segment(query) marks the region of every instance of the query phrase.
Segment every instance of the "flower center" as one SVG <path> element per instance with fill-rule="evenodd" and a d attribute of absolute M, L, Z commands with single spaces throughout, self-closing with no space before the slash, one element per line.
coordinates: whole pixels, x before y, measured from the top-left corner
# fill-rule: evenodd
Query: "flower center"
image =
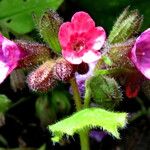
<path fill-rule="evenodd" d="M 84 49 L 85 47 L 85 43 L 82 41 L 78 41 L 74 42 L 74 44 L 72 46 L 73 50 L 78 52 Z"/>

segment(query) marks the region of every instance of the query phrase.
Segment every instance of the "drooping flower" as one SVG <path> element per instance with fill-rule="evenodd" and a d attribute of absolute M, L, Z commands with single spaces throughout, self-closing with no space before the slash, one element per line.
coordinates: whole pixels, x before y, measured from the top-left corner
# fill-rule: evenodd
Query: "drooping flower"
<path fill-rule="evenodd" d="M 71 22 L 66 22 L 61 25 L 59 31 L 59 40 L 62 47 L 62 54 L 64 58 L 68 61 L 73 64 L 79 64 L 83 62 L 88 63 L 89 63 L 93 62 L 99 59 L 101 55 L 100 49 L 101 49 L 105 41 L 106 35 L 104 29 L 101 27 L 95 27 L 95 23 L 88 13 L 82 11 L 74 14 L 71 20 Z"/>
<path fill-rule="evenodd" d="M 93 75 L 93 71 L 97 62 L 97 61 L 93 62 L 88 64 L 89 68 L 88 72 L 85 74 L 80 74 L 77 72 L 75 73 L 76 81 L 78 86 L 79 92 L 81 97 L 84 97 L 85 91 L 85 81 L 90 77 Z M 72 90 L 70 87 L 70 92 L 72 95 Z"/>
<path fill-rule="evenodd" d="M 0 34 L 0 83 L 2 83 L 7 76 L 17 67 L 17 64 L 19 60 L 21 57 L 21 49 L 12 41 L 11 41 L 3 36 L 4 35 Z"/>
<path fill-rule="evenodd" d="M 150 79 L 150 28 L 145 31 L 137 38 L 133 48 L 132 47 L 131 54 L 131 59 L 137 68 L 146 78 Z"/>

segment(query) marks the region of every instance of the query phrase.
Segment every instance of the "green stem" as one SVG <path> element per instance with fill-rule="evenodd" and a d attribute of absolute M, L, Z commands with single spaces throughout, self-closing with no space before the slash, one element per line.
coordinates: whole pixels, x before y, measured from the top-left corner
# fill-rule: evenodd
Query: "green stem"
<path fill-rule="evenodd" d="M 71 86 L 72 88 L 73 94 L 73 98 L 75 102 L 77 112 L 78 111 L 82 109 L 82 105 L 80 96 L 78 88 L 76 81 L 75 77 L 74 79 L 73 77 L 70 81 Z"/>
<path fill-rule="evenodd" d="M 79 136 L 80 134 L 80 138 L 81 150 L 90 150 L 89 141 L 89 136 L 88 132 L 89 134 L 88 130 L 83 130 L 85 131 L 80 131 Z"/>
<path fill-rule="evenodd" d="M 86 88 L 85 90 L 84 103 L 84 108 L 88 108 L 90 103 L 91 96 L 91 92 L 90 88 Z M 85 87 L 89 86 L 87 85 L 87 83 Z"/>
<path fill-rule="evenodd" d="M 76 110 L 79 111 L 83 108 L 82 107 L 81 99 L 78 88 L 76 81 L 75 77 L 74 79 L 73 77 L 70 81 L 71 87 L 72 87 L 74 102 L 75 100 Z M 80 131 L 79 133 L 81 148 L 81 150 L 90 150 L 89 143 L 89 141 L 88 130 L 83 130 L 85 131 Z"/>

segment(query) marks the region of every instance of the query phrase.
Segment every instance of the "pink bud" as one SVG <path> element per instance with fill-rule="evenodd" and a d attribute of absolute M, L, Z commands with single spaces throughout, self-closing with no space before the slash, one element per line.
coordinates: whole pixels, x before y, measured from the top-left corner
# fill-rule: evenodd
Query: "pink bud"
<path fill-rule="evenodd" d="M 45 63 L 40 66 L 35 70 L 28 75 L 27 82 L 30 89 L 34 91 L 45 92 L 49 91 L 48 90 L 53 88 L 56 84 L 56 80 L 54 78 L 52 70 L 53 66 L 53 62 L 49 61 L 46 61 Z"/>
<path fill-rule="evenodd" d="M 64 59 L 63 58 L 59 58 L 56 62 L 53 69 L 53 74 L 56 79 L 62 81 L 67 81 L 72 77 L 74 76 L 75 70 L 76 67 Z"/>

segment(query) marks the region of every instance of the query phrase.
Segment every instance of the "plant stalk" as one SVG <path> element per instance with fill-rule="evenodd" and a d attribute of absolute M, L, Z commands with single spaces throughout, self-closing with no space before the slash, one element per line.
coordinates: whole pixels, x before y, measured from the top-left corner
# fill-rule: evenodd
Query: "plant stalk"
<path fill-rule="evenodd" d="M 73 98 L 75 102 L 77 112 L 78 110 L 79 112 L 82 108 L 81 98 L 79 92 L 78 86 L 76 82 L 76 79 L 74 78 L 73 77 L 70 81 L 71 86 L 72 88 L 73 94 Z M 80 140 L 81 150 L 90 150 L 89 143 L 89 141 L 88 130 L 83 130 L 85 131 L 80 131 L 79 134 Z"/>

